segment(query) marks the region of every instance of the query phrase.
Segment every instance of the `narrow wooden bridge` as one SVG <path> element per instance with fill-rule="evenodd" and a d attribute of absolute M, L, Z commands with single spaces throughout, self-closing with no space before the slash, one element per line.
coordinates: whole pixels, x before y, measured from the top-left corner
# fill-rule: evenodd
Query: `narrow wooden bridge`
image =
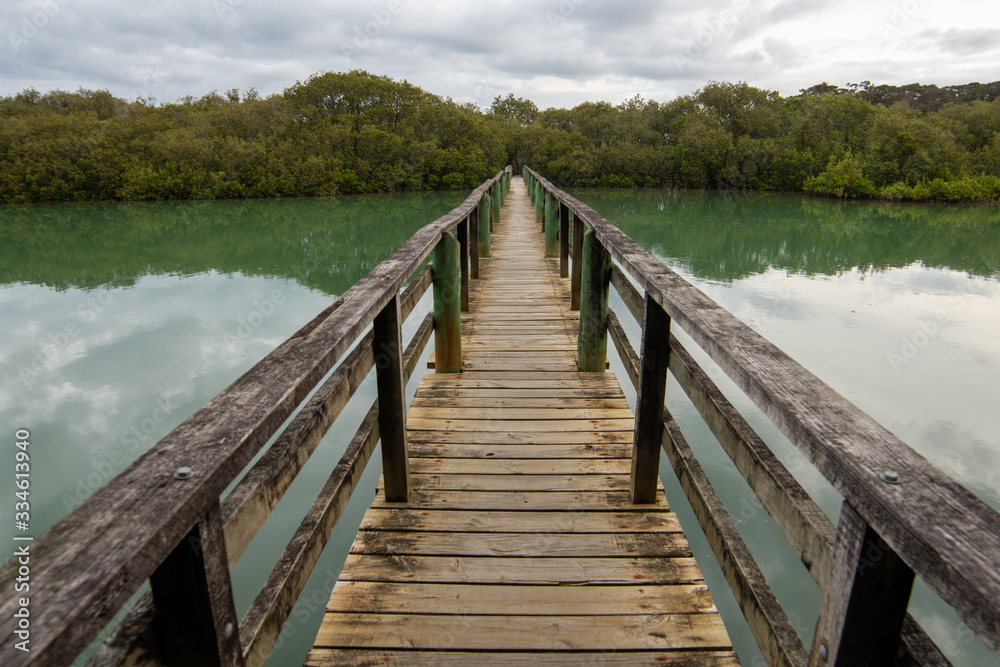
<path fill-rule="evenodd" d="M 440 664 L 739 664 L 658 478 L 661 450 L 680 481 L 702 529 L 768 665 L 863 666 L 951 664 L 907 611 L 914 579 L 919 576 L 996 655 L 1000 656 L 1000 516 L 812 374 L 665 266 L 601 216 L 530 169 L 515 180 L 509 167 L 475 189 L 458 208 L 423 228 L 340 298 L 30 546 L 31 619 L 17 615 L 26 605 L 11 593 L 0 598 L 0 665 L 71 665 L 147 581 L 151 586 L 88 661 L 87 665 L 261 665 L 267 660 L 375 447 L 381 441 L 382 480 L 337 583 L 307 665 Z M 666 374 L 672 374 L 824 593 L 811 647 L 803 644 L 665 404 Z M 377 399 L 243 618 L 237 619 L 229 573 L 368 373 L 375 371 Z M 832 523 L 673 334 L 678 327 L 716 363 L 845 497 L 837 526 Z M 606 363 L 610 339 L 638 393 L 634 417 Z M 408 411 L 403 390 L 433 336 L 435 372 L 424 375 Z M 637 352 L 607 300 L 613 287 L 642 329 Z M 404 346 L 400 327 L 432 285 L 434 306 Z M 0 587 L 12 592 L 23 563 L 14 558 L 0 570 Z"/>
<path fill-rule="evenodd" d="M 571 310 L 570 282 L 560 277 L 559 259 L 544 259 L 544 238 L 523 183 L 517 180 L 495 228 L 488 259 L 480 259 L 479 278 L 469 291 L 470 313 L 462 317 L 461 372 L 424 375 L 406 418 L 411 486 L 407 503 L 387 502 L 382 490 L 368 513 L 328 605 L 328 612 L 306 664 L 318 666 L 391 662 L 405 664 L 659 664 L 684 658 L 688 664 L 737 665 L 725 630 L 677 522 L 659 486 L 654 503 L 635 505 L 629 495 L 634 417 L 613 374 L 577 371 L 578 312 Z"/>

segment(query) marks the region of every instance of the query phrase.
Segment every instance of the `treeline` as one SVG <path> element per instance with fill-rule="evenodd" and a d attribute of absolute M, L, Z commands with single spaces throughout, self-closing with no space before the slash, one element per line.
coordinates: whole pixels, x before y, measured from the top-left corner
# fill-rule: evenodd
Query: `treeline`
<path fill-rule="evenodd" d="M 7 202 L 93 200 L 149 200 L 295 196 L 472 188 L 506 164 L 528 164 L 563 186 L 672 187 L 802 191 L 839 197 L 869 197 L 895 200 L 1000 201 L 1000 83 L 953 86 L 873 86 L 869 81 L 842 88 L 823 83 L 789 98 L 742 83 L 711 83 L 695 93 L 666 102 L 634 98 L 623 103 L 588 102 L 569 109 L 539 110 L 532 101 L 511 95 L 496 98 L 488 110 L 442 98 L 404 82 L 358 71 L 318 74 L 268 98 L 232 90 L 161 105 L 117 99 L 107 91 L 49 92 L 28 90 L 0 101 L 0 200 Z"/>
<path fill-rule="evenodd" d="M 672 186 L 809 192 L 840 197 L 875 197 L 893 200 L 1000 201 L 1000 101 L 955 101 L 942 104 L 937 111 L 921 111 L 903 98 L 889 105 L 865 99 L 859 92 L 841 89 L 809 92 L 790 98 L 743 84 L 713 82 L 694 94 L 663 103 L 637 97 L 617 106 L 606 103 L 586 103 L 571 109 L 550 109 L 538 113 L 533 123 L 515 130 L 510 150 L 512 157 L 530 162 L 549 178 L 561 183 L 582 186 Z"/>
<path fill-rule="evenodd" d="M 426 92 L 410 84 L 362 72 L 319 74 L 265 99 L 252 90 L 242 95 L 237 90 L 161 105 L 121 100 L 104 91 L 52 92 L 42 95 L 32 89 L 0 101 L 0 200 L 11 202 L 54 200 L 139 200 L 247 198 L 472 188 L 493 174 L 504 161 L 503 142 L 497 128 L 473 105 L 461 105 Z"/>

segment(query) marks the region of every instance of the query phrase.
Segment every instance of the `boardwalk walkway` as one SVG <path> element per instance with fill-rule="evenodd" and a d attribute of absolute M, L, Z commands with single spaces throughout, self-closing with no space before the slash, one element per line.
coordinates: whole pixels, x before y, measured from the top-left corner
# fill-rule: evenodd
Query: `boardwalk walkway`
<path fill-rule="evenodd" d="M 632 506 L 628 494 L 633 416 L 613 374 L 576 372 L 577 312 L 569 310 L 569 280 L 559 278 L 558 259 L 543 259 L 543 238 L 521 178 L 515 178 L 493 240 L 492 258 L 481 260 L 480 278 L 470 288 L 471 313 L 463 315 L 463 374 L 425 374 L 407 415 L 412 489 L 409 503 L 386 503 L 381 490 L 367 513 L 329 603 L 307 665 L 664 664 L 737 665 L 731 643 L 678 524 L 660 489 L 656 505 Z"/>

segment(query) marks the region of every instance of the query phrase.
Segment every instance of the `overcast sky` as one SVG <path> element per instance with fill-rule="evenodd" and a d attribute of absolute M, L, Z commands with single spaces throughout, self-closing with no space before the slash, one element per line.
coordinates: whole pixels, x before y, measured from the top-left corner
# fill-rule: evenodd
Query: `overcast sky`
<path fill-rule="evenodd" d="M 316 72 L 360 69 L 408 81 L 436 94 L 487 107 L 495 95 L 509 92 L 532 99 L 542 108 L 602 99 L 617 103 L 638 94 L 662 101 L 695 91 L 710 80 L 743 81 L 787 95 L 824 81 L 840 85 L 867 79 L 879 84 L 934 83 L 939 85 L 1000 80 L 1000 7 L 995 0 L 640 0 L 493 0 L 487 3 L 452 0 L 294 0 L 2 0 L 0 10 L 5 36 L 0 47 L 0 94 L 7 95 L 26 89 L 108 89 L 120 97 L 172 102 L 185 95 L 200 96 L 213 90 L 256 87 L 262 94 L 276 93 Z"/>

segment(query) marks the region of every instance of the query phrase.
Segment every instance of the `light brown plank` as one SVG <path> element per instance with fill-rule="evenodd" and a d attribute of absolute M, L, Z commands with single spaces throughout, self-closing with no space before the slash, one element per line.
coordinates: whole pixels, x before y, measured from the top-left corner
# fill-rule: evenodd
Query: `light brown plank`
<path fill-rule="evenodd" d="M 330 667 L 334 666 L 361 667 L 383 667 L 387 665 L 403 664 L 426 667 L 454 665 L 484 667 L 536 667 L 543 664 L 547 667 L 574 667 L 604 665 L 627 665 L 637 667 L 671 665 L 675 667 L 737 667 L 740 663 L 732 652 L 701 651 L 689 652 L 646 651 L 610 652 L 559 652 L 551 651 L 538 653 L 516 652 L 491 653 L 485 652 L 467 652 L 338 650 L 318 648 L 309 653 L 305 663 L 306 667 Z"/>
<path fill-rule="evenodd" d="M 431 473 L 457 475 L 465 474 L 523 476 L 548 475 L 592 475 L 596 476 L 630 474 L 630 464 L 619 459 L 608 459 L 593 458 L 589 459 L 518 460 L 466 459 L 427 459 L 411 460 L 410 468 L 413 473 Z M 550 449 L 548 447 L 534 447 L 534 451 Z"/>
<path fill-rule="evenodd" d="M 444 510 L 394 509 L 370 508 L 362 519 L 361 530 L 372 530 L 460 532 L 482 532 L 559 533 L 614 533 L 637 532 L 643 533 L 680 532 L 680 527 L 673 513 L 665 508 L 657 508 L 649 511 L 613 512 L 565 512 L 499 511 L 495 510 L 475 511 Z"/>
<path fill-rule="evenodd" d="M 530 616 L 439 616 L 435 615 L 328 613 L 339 617 L 323 624 L 315 643 L 320 647 L 363 646 L 393 649 L 550 650 L 605 650 L 697 648 L 706 649 L 728 649 L 730 645 L 724 626 L 716 614 L 668 614 L 644 616 L 617 615 L 601 616 L 551 616 L 541 625 L 538 618 Z"/>
<path fill-rule="evenodd" d="M 459 533 L 395 532 L 389 531 L 368 530 L 359 532 L 350 553 L 382 555 L 539 557 L 624 557 L 631 558 L 636 556 L 672 558 L 692 556 L 686 538 L 678 533 L 640 534 L 632 533 L 595 535 L 591 534 Z"/>
<path fill-rule="evenodd" d="M 715 611 L 715 607 L 706 586 L 697 584 L 666 586 L 520 586 L 441 584 L 403 584 L 379 582 L 338 582 L 326 609 L 333 612 L 501 615 L 512 613 L 520 615 L 609 615 L 683 613 L 702 613 Z"/>

